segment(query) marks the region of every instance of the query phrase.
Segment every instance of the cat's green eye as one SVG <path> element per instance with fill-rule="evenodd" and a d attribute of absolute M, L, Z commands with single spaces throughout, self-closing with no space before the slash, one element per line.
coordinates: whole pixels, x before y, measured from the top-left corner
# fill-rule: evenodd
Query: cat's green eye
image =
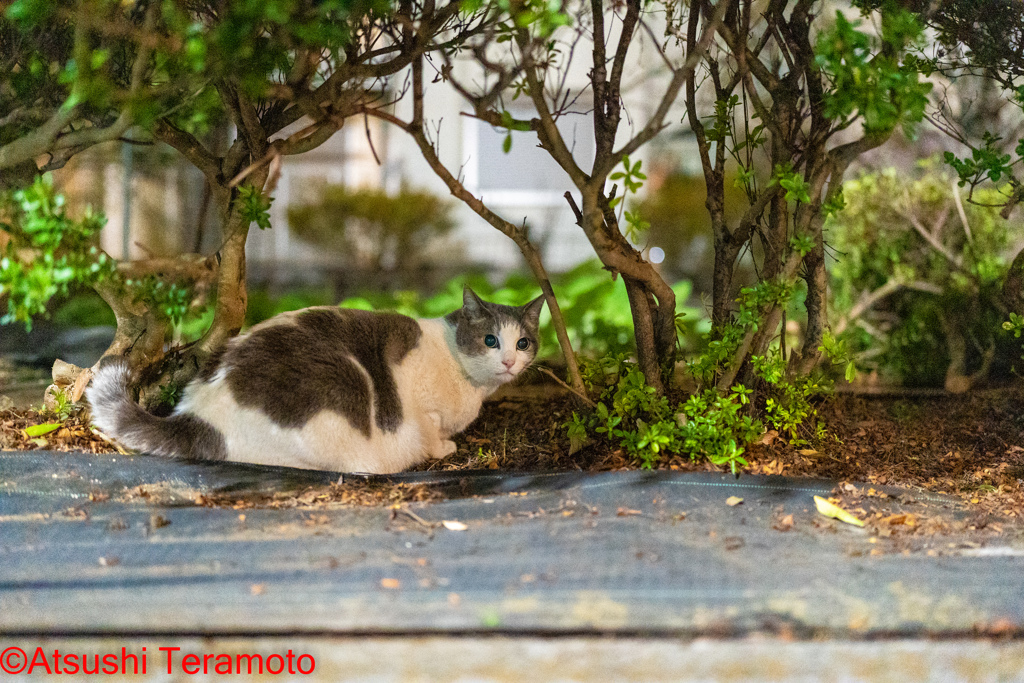
<path fill-rule="evenodd" d="M 485 335 L 484 341 L 485 345 L 490 348 L 495 348 L 498 344 L 497 338 L 493 335 Z"/>
<path fill-rule="evenodd" d="M 524 351 L 528 349 L 530 345 L 529 339 L 525 338 L 521 338 L 517 343 L 517 348 Z"/>

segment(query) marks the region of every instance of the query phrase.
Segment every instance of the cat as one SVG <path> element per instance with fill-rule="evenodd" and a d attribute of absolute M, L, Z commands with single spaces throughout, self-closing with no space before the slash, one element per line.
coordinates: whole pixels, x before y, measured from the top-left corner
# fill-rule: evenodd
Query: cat
<path fill-rule="evenodd" d="M 164 419 L 147 413 L 129 397 L 131 373 L 125 358 L 102 362 L 86 392 L 96 427 L 130 448 L 156 455 L 189 459 L 222 460 L 346 472 L 395 473 L 430 459 L 444 458 L 457 450 L 450 437 L 466 428 L 477 417 L 485 397 L 529 367 L 537 354 L 539 317 L 544 301 L 542 296 L 520 307 L 488 303 L 466 286 L 461 308 L 439 319 L 415 319 L 399 314 L 318 306 L 277 315 L 231 340 L 186 387 L 173 413 Z"/>

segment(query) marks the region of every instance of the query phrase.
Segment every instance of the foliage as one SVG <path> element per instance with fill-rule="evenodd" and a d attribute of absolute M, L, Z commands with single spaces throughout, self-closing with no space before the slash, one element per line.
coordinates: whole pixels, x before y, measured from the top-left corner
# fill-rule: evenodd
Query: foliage
<path fill-rule="evenodd" d="M 724 327 L 722 337 L 712 340 L 709 333 L 706 347 L 687 363 L 687 370 L 697 382 L 697 389 L 682 403 L 675 404 L 645 384 L 643 375 L 625 354 L 611 355 L 585 362 L 582 373 L 589 390 L 600 390 L 596 410 L 586 415 L 575 414 L 565 426 L 573 451 L 582 446 L 590 434 L 602 434 L 648 469 L 655 466 L 667 455 L 682 455 L 735 469 L 747 464 L 742 456 L 748 444 L 763 433 L 767 424 L 797 446 L 826 435 L 819 421 L 815 402 L 832 391 L 832 384 L 823 371 L 795 377 L 789 373 L 779 344 L 771 345 L 764 355 L 750 357 L 753 385 L 737 383 L 725 389 L 714 386 L 715 377 L 735 358 L 735 353 L 748 329 L 762 323 L 757 313 L 768 303 L 791 304 L 794 293 L 791 287 L 766 280 L 742 291 L 736 321 Z M 844 344 L 826 334 L 820 351 L 832 364 L 845 365 L 848 379 L 854 368 Z"/>
<path fill-rule="evenodd" d="M 40 176 L 27 188 L 9 193 L 0 212 L 9 216 L 9 222 L 0 222 L 0 229 L 11 237 L 0 258 L 0 297 L 7 296 L 7 311 L 0 319 L 0 324 L 22 322 L 30 330 L 32 317 L 46 313 L 48 304 L 55 296 L 66 296 L 77 286 L 93 284 L 113 275 L 115 263 L 97 248 L 98 234 L 106 221 L 102 216 L 87 209 L 81 218 L 72 218 L 66 213 L 64 197 L 54 193 L 51 176 Z M 28 262 L 18 256 L 19 249 L 30 252 L 34 257 Z"/>
<path fill-rule="evenodd" d="M 843 187 L 848 209 L 828 220 L 831 241 L 840 256 L 831 266 L 830 277 L 835 312 L 845 316 L 874 292 L 890 292 L 849 324 L 845 334 L 862 370 L 878 370 L 910 385 L 939 385 L 950 362 L 949 330 L 971 340 L 975 368 L 988 348 L 1004 343 L 999 328 L 1006 316 L 998 302 L 998 292 L 1008 267 L 1005 252 L 1009 245 L 1009 226 L 995 208 L 963 204 L 966 226 L 960 218 L 952 193 L 950 177 L 931 162 L 922 164 L 911 178 L 891 168 L 879 173 L 865 173 Z"/>
<path fill-rule="evenodd" d="M 255 222 L 261 230 L 271 228 L 269 214 L 272 198 L 263 194 L 259 189 L 249 186 L 240 186 L 239 191 L 239 211 L 247 223 Z"/>
<path fill-rule="evenodd" d="M 738 310 L 732 321 L 721 328 L 715 338 L 709 337 L 706 351 L 688 363 L 688 370 L 701 386 L 712 386 L 720 374 L 735 362 L 735 355 L 749 331 L 758 329 L 761 322 L 760 310 L 769 305 L 784 305 L 794 296 L 794 287 L 784 282 L 764 280 L 750 287 L 743 288 L 737 300 Z"/>
<path fill-rule="evenodd" d="M 1018 5 L 1012 2 L 987 2 L 976 0 L 946 0 L 936 3 L 925 0 L 910 0 L 900 3 L 935 31 L 935 49 L 918 51 L 917 67 L 926 74 L 940 74 L 949 78 L 955 85 L 951 99 L 971 86 L 973 81 L 994 85 L 1002 92 L 1004 105 L 1016 110 L 1018 120 L 1024 105 L 1024 18 Z M 1011 209 L 1024 198 L 1024 191 L 1017 170 L 1024 161 L 1024 138 L 1007 139 L 996 130 L 971 130 L 962 120 L 963 110 L 958 117 L 944 94 L 934 112 L 942 130 L 971 151 L 968 156 L 960 156 L 952 151 L 944 152 L 944 159 L 956 172 L 961 186 L 969 186 L 968 200 L 984 204 L 1002 204 Z M 866 10 L 882 7 L 891 0 L 855 0 L 854 4 Z M 1001 194 L 988 193 L 983 200 L 975 198 L 974 189 L 988 186 Z M 959 109 L 969 109 L 969 102 L 960 102 Z"/>
<path fill-rule="evenodd" d="M 290 208 L 288 214 L 290 229 L 298 236 L 330 250 L 343 258 L 348 266 L 367 271 L 412 271 L 432 262 L 451 261 L 445 238 L 456 225 L 451 216 L 453 205 L 436 194 L 403 187 L 398 193 L 390 194 L 383 190 L 370 188 L 352 189 L 341 186 L 327 186 L 319 201 L 302 206 Z"/>
<path fill-rule="evenodd" d="M 857 24 L 846 19 L 842 12 L 836 10 L 834 27 L 821 36 L 816 45 L 816 63 L 831 79 L 831 86 L 825 93 L 825 116 L 840 120 L 856 115 L 862 119 L 865 134 L 888 132 L 901 124 L 906 134 L 912 137 L 914 125 L 922 120 L 933 84 L 922 80 L 917 60 L 899 59 L 905 49 L 921 39 L 923 29 L 912 14 L 891 3 L 881 7 L 881 34 L 878 40 L 856 29 Z"/>
<path fill-rule="evenodd" d="M 188 315 L 199 313 L 193 301 L 194 293 L 190 283 L 161 279 L 151 275 L 136 279 L 125 278 L 118 272 L 115 261 L 98 247 L 99 232 L 107 220 L 87 206 L 81 218 L 72 218 L 66 211 L 64 196 L 55 192 L 50 174 L 40 176 L 26 189 L 7 193 L 0 215 L 6 215 L 9 221 L 0 223 L 0 229 L 10 238 L 0 258 L 0 297 L 6 296 L 8 310 L 0 319 L 0 325 L 20 321 L 30 330 L 33 317 L 49 315 L 51 302 L 65 301 L 87 288 L 110 282 L 124 288 L 126 298 L 147 303 L 159 315 L 180 326 Z M 109 307 L 102 303 L 108 314 L 104 319 L 109 321 Z"/>
<path fill-rule="evenodd" d="M 652 468 L 663 458 L 670 455 L 686 454 L 695 460 L 703 456 L 716 465 L 728 465 L 733 470 L 748 463 L 742 458 L 743 446 L 763 431 L 761 423 L 742 413 L 748 401 L 748 391 L 739 385 L 723 396 L 712 389 L 691 396 L 685 403 L 673 405 L 668 398 L 646 385 L 643 374 L 623 355 L 606 357 L 584 364 L 584 375 L 590 388 L 598 387 L 601 391 L 596 408 L 590 415 L 580 416 L 577 412 L 565 426 L 571 441 L 580 446 L 589 433 L 601 434 L 624 450 L 645 468 Z"/>
<path fill-rule="evenodd" d="M 627 295 L 621 281 L 612 280 L 598 262 L 590 261 L 552 279 L 552 285 L 559 301 L 574 348 L 579 352 L 593 357 L 633 352 L 632 322 Z M 343 300 L 339 306 L 367 310 L 393 310 L 409 316 L 430 318 L 442 316 L 462 306 L 463 286 L 468 285 L 486 300 L 508 305 L 521 305 L 541 293 L 535 281 L 524 275 L 512 274 L 497 287 L 482 275 L 464 275 L 451 279 L 441 291 L 427 297 L 415 291 L 369 292 Z M 682 350 L 692 352 L 702 345 L 701 334 L 707 331 L 707 321 L 702 319 L 699 309 L 687 307 L 684 303 L 690 293 L 690 284 L 683 281 L 673 285 L 679 304 L 679 342 Z M 326 292 L 311 291 L 299 296 L 289 295 L 272 302 L 259 293 L 254 299 L 249 323 L 254 323 L 280 312 L 308 305 L 326 304 L 329 298 Z M 546 306 L 541 316 L 540 341 L 540 358 L 557 358 L 559 348 Z"/>
<path fill-rule="evenodd" d="M 653 468 L 669 456 L 682 455 L 694 460 L 705 459 L 717 466 L 728 466 L 732 472 L 748 464 L 742 455 L 750 443 L 764 433 L 766 424 L 785 436 L 796 446 L 808 443 L 807 437 L 821 439 L 825 432 L 819 421 L 815 400 L 831 391 L 831 383 L 821 378 L 801 377 L 789 380 L 777 346 L 762 357 L 754 357 L 755 374 L 767 395 L 759 407 L 753 404 L 754 390 L 738 383 L 724 391 L 714 387 L 696 391 L 684 401 L 675 403 L 645 384 L 643 373 L 623 354 L 584 361 L 583 371 L 588 390 L 600 390 L 596 409 L 585 414 L 574 412 L 571 420 L 564 425 L 572 450 L 579 450 L 591 434 L 606 438 L 646 468 Z M 754 417 L 759 412 L 764 419 Z"/>
<path fill-rule="evenodd" d="M 1001 327 L 1005 330 L 1013 333 L 1014 338 L 1020 338 L 1024 329 L 1024 316 L 1011 312 L 1009 315 L 1009 320 L 1003 322 Z"/>
<path fill-rule="evenodd" d="M 385 15 L 393 7 L 382 0 L 276 0 L 229 2 L 186 2 L 179 0 L 151 3 L 110 0 L 15 0 L 4 3 L 0 21 L 0 85 L 7 96 L 0 100 L 0 145 L 41 132 L 40 124 L 59 114 L 65 124 L 80 121 L 94 126 L 90 132 L 58 136 L 59 130 L 37 140 L 42 144 L 65 149 L 61 136 L 86 145 L 117 138 L 131 124 L 148 130 L 161 117 L 188 133 L 202 134 L 237 103 L 220 101 L 240 94 L 249 99 L 271 96 L 284 75 L 296 96 L 304 87 L 321 83 L 326 72 L 318 72 L 309 56 L 315 53 L 323 64 L 339 63 L 358 35 L 361 23 Z M 58 167 L 71 154 L 59 156 Z"/>

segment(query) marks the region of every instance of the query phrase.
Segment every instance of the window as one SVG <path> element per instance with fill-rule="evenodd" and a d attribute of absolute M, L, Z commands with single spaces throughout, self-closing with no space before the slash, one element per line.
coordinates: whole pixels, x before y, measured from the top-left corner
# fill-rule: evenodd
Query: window
<path fill-rule="evenodd" d="M 531 131 L 512 131 L 512 147 L 507 154 L 502 149 L 509 131 L 495 128 L 476 119 L 466 118 L 464 148 L 467 164 L 465 171 L 465 184 L 472 193 L 482 195 L 489 203 L 522 206 L 548 206 L 564 204 L 563 194 L 567 190 L 575 190 L 568 176 L 546 151 L 538 147 L 537 134 Z M 581 167 L 588 171 L 594 158 L 591 114 L 566 114 L 556 123 L 567 145 Z M 510 107 L 510 112 L 515 118 L 528 119 L 533 113 L 532 108 Z"/>

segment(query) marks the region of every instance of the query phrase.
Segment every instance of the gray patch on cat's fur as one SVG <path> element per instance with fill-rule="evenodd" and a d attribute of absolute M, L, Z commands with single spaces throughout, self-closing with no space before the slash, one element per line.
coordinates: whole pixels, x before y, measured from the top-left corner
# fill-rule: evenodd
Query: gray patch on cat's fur
<path fill-rule="evenodd" d="M 540 312 L 544 302 L 543 295 L 522 306 L 516 307 L 482 301 L 468 286 L 464 288 L 463 307 L 445 316 L 445 320 L 455 328 L 456 344 L 461 352 L 469 356 L 481 355 L 490 351 L 483 340 L 489 333 L 497 336 L 503 325 L 509 324 L 518 325 L 526 338 L 530 340 L 530 349 L 535 356 L 537 349 Z"/>
<path fill-rule="evenodd" d="M 391 367 L 401 361 L 419 342 L 421 329 L 413 318 L 393 313 L 377 313 L 328 307 L 319 307 L 299 312 L 292 321 L 255 330 L 231 348 L 221 362 L 228 367 L 227 382 L 237 403 L 260 410 L 281 427 L 299 428 L 321 411 L 328 410 L 341 414 L 356 429 L 369 438 L 371 434 L 371 399 L 375 410 L 375 423 L 379 429 L 394 433 L 402 423 L 402 409 Z M 370 376 L 369 384 L 360 368 Z"/>
<path fill-rule="evenodd" d="M 210 356 L 204 365 L 200 370 L 197 376 L 202 381 L 209 381 L 214 375 L 221 365 L 221 361 L 227 349 L 226 347 L 221 347 Z"/>
<path fill-rule="evenodd" d="M 224 460 L 227 454 L 224 437 L 216 428 L 200 418 L 186 414 L 178 414 L 163 418 L 148 414 L 130 398 L 128 388 L 132 376 L 127 359 L 119 358 L 103 362 L 85 393 L 92 407 L 93 421 L 102 431 L 130 448 L 155 455 L 193 459 Z"/>

